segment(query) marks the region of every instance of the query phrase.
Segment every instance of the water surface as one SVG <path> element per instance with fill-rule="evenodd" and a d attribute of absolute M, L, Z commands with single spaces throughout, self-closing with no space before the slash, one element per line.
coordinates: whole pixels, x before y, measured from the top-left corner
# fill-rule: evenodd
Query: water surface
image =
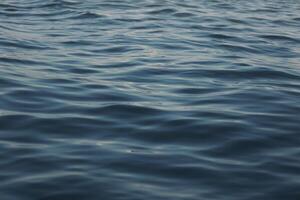
<path fill-rule="evenodd" d="M 296 0 L 255 0 L 251 1 L 223 0 L 73 0 L 2 0 L 0 4 L 0 192 L 1 200 L 154 200 L 211 200 L 300 199 L 300 28 L 300 2 Z"/>

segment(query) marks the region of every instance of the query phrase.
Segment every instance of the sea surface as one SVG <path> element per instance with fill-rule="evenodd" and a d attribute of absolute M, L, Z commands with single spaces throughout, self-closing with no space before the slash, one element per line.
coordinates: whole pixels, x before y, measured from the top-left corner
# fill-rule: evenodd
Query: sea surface
<path fill-rule="evenodd" d="M 68 0 L 0 0 L 0 200 L 300 200 L 300 0 Z"/>

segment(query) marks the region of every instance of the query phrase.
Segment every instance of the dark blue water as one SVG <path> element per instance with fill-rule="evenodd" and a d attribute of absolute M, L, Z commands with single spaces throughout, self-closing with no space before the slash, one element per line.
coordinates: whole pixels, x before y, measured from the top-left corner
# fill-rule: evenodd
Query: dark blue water
<path fill-rule="evenodd" d="M 57 0 L 1 0 L 0 7 L 0 200 L 187 200 L 295 200 L 300 199 L 300 0 L 256 0 L 250 1 L 222 0 Z"/>

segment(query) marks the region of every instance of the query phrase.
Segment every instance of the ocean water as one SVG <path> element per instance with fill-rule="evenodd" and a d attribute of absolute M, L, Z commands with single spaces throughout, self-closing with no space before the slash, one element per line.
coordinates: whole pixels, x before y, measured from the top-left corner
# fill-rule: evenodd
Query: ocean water
<path fill-rule="evenodd" d="M 300 200 L 300 0 L 256 0 L 250 1 L 224 0 L 0 0 L 0 200 L 208 200 Z"/>

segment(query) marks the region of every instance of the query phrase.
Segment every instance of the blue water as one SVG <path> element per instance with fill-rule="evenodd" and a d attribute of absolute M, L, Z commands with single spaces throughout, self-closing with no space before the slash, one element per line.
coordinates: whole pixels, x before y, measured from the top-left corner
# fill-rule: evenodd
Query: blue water
<path fill-rule="evenodd" d="M 248 1 L 226 0 L 52 0 L 1 0 L 0 7 L 0 200 L 225 200 L 300 200 L 300 0 L 258 0 Z"/>

